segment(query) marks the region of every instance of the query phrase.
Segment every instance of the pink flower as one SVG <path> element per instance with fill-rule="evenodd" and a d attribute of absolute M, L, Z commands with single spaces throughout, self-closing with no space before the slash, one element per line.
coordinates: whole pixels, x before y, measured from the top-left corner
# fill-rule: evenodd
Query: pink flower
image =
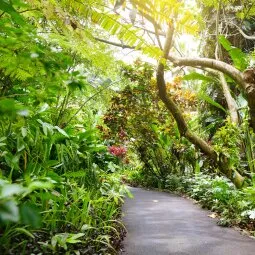
<path fill-rule="evenodd" d="M 110 153 L 115 156 L 122 158 L 126 155 L 127 149 L 125 147 L 121 146 L 120 146 L 112 145 L 114 146 L 109 146 L 108 149 L 109 153 Z"/>

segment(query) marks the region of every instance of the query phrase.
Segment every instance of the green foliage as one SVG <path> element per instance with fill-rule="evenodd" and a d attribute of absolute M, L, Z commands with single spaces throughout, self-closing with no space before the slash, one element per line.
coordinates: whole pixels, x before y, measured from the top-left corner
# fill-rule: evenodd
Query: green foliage
<path fill-rule="evenodd" d="M 231 44 L 225 37 L 221 35 L 220 37 L 219 35 L 219 39 L 218 39 L 221 44 L 228 53 L 230 56 L 233 62 L 235 67 L 241 70 L 245 70 L 247 68 L 248 64 L 247 55 L 244 53 L 243 53 L 241 49 L 234 47 Z"/>
<path fill-rule="evenodd" d="M 241 161 L 240 149 L 241 143 L 240 145 L 241 138 L 240 133 L 240 129 L 228 119 L 227 120 L 225 126 L 221 127 L 215 134 L 213 138 L 214 149 L 217 153 L 220 158 L 220 156 L 224 156 L 229 159 L 229 163 L 231 168 L 236 168 L 240 167 L 240 159 Z"/>
<path fill-rule="evenodd" d="M 167 110 L 160 101 L 157 94 L 155 81 L 152 77 L 152 70 L 149 64 L 142 64 L 138 59 L 134 67 L 128 66 L 124 66 L 122 72 L 124 76 L 128 78 L 130 85 L 125 88 L 114 96 L 111 101 L 111 105 L 104 117 L 104 123 L 108 126 L 107 136 L 114 140 L 115 143 L 124 143 L 128 144 L 130 149 L 136 153 L 143 164 L 144 169 L 143 174 L 146 175 L 147 180 L 155 185 L 163 185 L 163 180 L 169 173 L 180 172 L 191 172 L 195 167 L 195 161 L 193 157 L 195 153 L 194 147 L 190 145 L 188 141 L 180 137 L 177 127 L 169 117 Z M 189 101 L 182 100 L 184 106 L 189 105 Z"/>
<path fill-rule="evenodd" d="M 124 172 L 124 178 L 125 182 L 126 182 L 133 186 L 139 186 L 151 188 L 151 187 L 160 189 L 164 188 L 164 179 L 159 177 L 152 173 L 147 171 L 146 169 L 142 168 L 135 168 L 131 170 L 129 169 Z"/>
<path fill-rule="evenodd" d="M 197 200 L 205 207 L 219 213 L 220 217 L 219 224 L 224 225 L 238 224 L 242 226 L 246 225 L 253 224 L 253 218 L 249 215 L 254 209 L 255 205 L 249 198 L 251 191 L 252 193 L 253 188 L 241 190 L 237 190 L 228 180 L 222 177 L 217 177 L 213 178 L 213 180 L 211 176 L 200 176 L 195 178 L 195 180 L 191 180 L 191 187 L 189 191 L 188 190 L 189 195 Z"/>
<path fill-rule="evenodd" d="M 28 118 L 25 125 L 20 119 L 14 122 L 12 127 L 1 128 L 8 136 L 1 138 L 1 162 L 2 175 L 0 193 L 0 222 L 5 234 L 0 237 L 3 250 L 11 249 L 13 238 L 11 233 L 18 227 L 25 230 L 15 234 L 16 240 L 21 241 L 22 235 L 27 230 L 32 238 L 39 229 L 47 229 L 56 235 L 60 231 L 69 231 L 71 236 L 80 231 L 84 225 L 89 226 L 85 236 L 82 241 L 83 246 L 90 246 L 94 251 L 110 247 L 111 239 L 110 235 L 112 231 L 116 232 L 121 226 L 111 221 L 119 216 L 119 206 L 123 202 L 122 197 L 126 191 L 119 185 L 119 179 L 111 178 L 105 173 L 109 171 L 109 166 L 114 159 L 110 156 L 101 141 L 97 129 L 83 131 L 65 130 L 38 119 Z M 109 241 L 106 246 L 96 242 L 90 245 L 95 236 L 99 237 L 109 234 Z M 43 244 L 39 250 L 50 249 L 55 250 L 57 245 L 50 247 Z M 45 243 L 46 234 L 39 237 L 40 242 Z M 58 249 L 65 248 L 61 242 Z"/>
<path fill-rule="evenodd" d="M 215 101 L 209 96 L 206 94 L 202 92 L 201 91 L 198 95 L 199 99 L 203 100 L 209 104 L 216 107 L 220 109 L 224 112 L 226 112 L 225 108 L 220 105 L 220 104 Z"/>
<path fill-rule="evenodd" d="M 122 226 L 111 221 L 119 216 L 119 209 L 125 191 L 120 185 L 118 179 L 109 178 L 106 174 L 109 170 L 109 165 L 114 166 L 115 159 L 107 151 L 101 140 L 97 129 L 77 131 L 71 128 L 64 130 L 40 119 L 35 114 L 35 118 L 31 116 L 26 118 L 26 120 L 18 118 L 11 121 L 12 125 L 3 126 L 10 121 L 7 117 L 1 120 L 2 128 L 2 134 L 6 135 L 1 138 L 1 156 L 0 160 L 2 175 L 0 193 L 0 222 L 5 234 L 1 236 L 2 249 L 10 251 L 14 240 L 21 242 L 23 235 L 28 233 L 32 240 L 39 229 L 45 229 L 55 234 L 67 231 L 72 236 L 82 229 L 83 224 L 90 227 L 82 240 L 83 247 L 90 246 L 93 251 L 97 251 L 111 247 L 111 236 L 112 231 L 116 232 Z M 43 245 L 48 238 L 46 235 L 41 235 L 39 240 L 43 244 L 37 249 L 42 250 L 46 249 L 58 250 L 62 248 L 66 249 L 65 243 L 58 243 L 54 246 Z M 99 238 L 109 234 L 109 243 L 97 242 Z M 16 240 L 12 238 L 17 226 L 23 230 L 15 233 Z M 95 243 L 91 244 L 96 235 Z M 69 239 L 65 241 L 70 245 Z"/>
<path fill-rule="evenodd" d="M 29 200 L 32 196 L 36 196 L 36 192 L 39 190 L 44 190 L 41 192 L 48 192 L 53 189 L 53 185 L 54 181 L 50 178 L 47 178 L 39 180 L 41 179 L 31 181 L 30 183 L 25 186 L 24 184 L 9 183 L 7 180 L 1 179 L 1 185 L 0 189 L 1 189 L 0 199 L 1 203 L 0 216 L 0 224 L 3 226 L 10 224 L 8 223 L 20 222 L 25 225 L 29 225 L 35 228 L 39 228 L 41 225 L 41 217 L 38 209 L 36 205 L 32 203 L 28 202 L 20 202 L 24 199 Z"/>
<path fill-rule="evenodd" d="M 66 249 L 64 250 L 67 250 L 67 244 L 73 244 L 81 242 L 82 241 L 78 239 L 82 237 L 86 234 L 82 233 L 74 234 L 66 233 L 62 233 L 60 234 L 56 234 L 56 235 L 52 237 L 51 242 L 51 246 L 50 246 L 55 253 L 58 246 L 59 247 Z"/>
<path fill-rule="evenodd" d="M 201 86 L 198 91 L 199 102 L 197 120 L 199 124 L 200 128 L 198 132 L 203 133 L 207 140 L 211 140 L 215 133 L 220 127 L 224 125 L 224 121 L 226 117 L 226 112 L 227 106 L 219 83 L 215 82 L 208 82 L 206 81 L 202 82 Z"/>
<path fill-rule="evenodd" d="M 254 186 L 238 191 L 224 178 L 204 174 L 213 168 L 195 148 L 179 132 L 177 126 L 158 97 L 153 65 L 136 61 L 133 66 L 124 65 L 114 59 L 114 53 L 101 41 L 117 39 L 126 44 L 157 60 L 162 56 L 161 48 L 150 44 L 138 28 L 123 20 L 124 9 L 118 13 L 111 11 L 110 3 L 101 0 L 91 1 L 41 0 L 13 1 L 0 1 L 0 201 L 0 248 L 4 253 L 57 254 L 67 253 L 106 254 L 117 254 L 116 248 L 124 228 L 118 220 L 124 195 L 129 193 L 121 183 L 118 174 L 122 169 L 124 162 L 107 152 L 107 146 L 115 144 L 118 148 L 129 148 L 127 162 L 136 154 L 133 165 L 140 164 L 140 168 L 130 171 L 127 180 L 133 184 L 184 192 L 200 201 L 204 206 L 220 213 L 226 221 L 246 224 L 254 219 Z M 228 158 L 232 168 L 240 170 L 248 176 L 254 169 L 254 135 L 250 132 L 247 118 L 240 130 L 228 121 L 224 123 L 226 105 L 217 87 L 218 80 L 213 77 L 193 72 L 183 78 L 187 83 L 182 84 L 180 76 L 166 83 L 166 90 L 180 106 L 191 129 L 197 129 L 211 142 L 219 157 Z M 175 0 L 168 2 L 155 1 L 153 5 L 143 1 L 135 1 L 134 8 L 138 10 L 143 18 L 153 19 L 156 33 L 164 33 L 162 28 L 176 21 L 176 33 L 197 34 L 199 18 L 194 17 L 195 8 L 185 8 L 185 3 Z M 221 44 L 228 52 L 235 66 L 241 70 L 247 68 L 247 56 L 224 37 L 219 37 Z M 181 86 L 193 84 L 195 80 L 202 81 L 202 89 L 197 96 Z M 200 101 L 200 113 L 201 126 L 192 116 Z M 218 2 L 202 1 L 206 5 L 215 7 Z M 113 83 L 124 89 L 118 91 L 110 88 Z M 242 138 L 247 151 L 241 151 Z M 115 71 L 121 67 L 121 74 Z M 223 1 L 224 5 L 232 1 Z M 238 94 L 233 86 L 233 93 Z"/>
<path fill-rule="evenodd" d="M 114 69 L 111 65 L 112 61 L 111 53 L 105 47 L 92 48 L 83 41 L 83 47 L 73 48 L 81 38 L 60 22 L 63 2 L 51 1 L 27 1 L 25 5 L 20 1 L 1 1 L 0 37 L 0 250 L 4 253 L 22 254 L 27 253 L 42 254 L 86 251 L 87 254 L 116 253 L 115 248 L 121 237 L 119 233 L 123 232 L 123 226 L 118 220 L 123 197 L 127 192 L 118 179 L 113 177 L 111 173 L 121 169 L 116 159 L 110 154 L 100 132 L 96 127 L 100 122 L 99 116 L 109 99 L 109 77 L 115 79 Z M 56 6 L 60 6 L 58 15 L 54 10 Z M 44 5 L 51 8 L 40 9 Z M 94 38 L 86 38 L 92 42 Z M 94 102 L 93 107 L 88 101 Z M 108 61 L 107 65 L 101 61 Z"/>
<path fill-rule="evenodd" d="M 246 172 L 252 175 L 254 173 L 255 169 L 255 156 L 254 152 L 255 144 L 254 146 L 255 138 L 254 133 L 252 129 L 251 130 L 250 125 L 248 117 L 248 110 L 246 106 L 246 101 L 241 98 L 243 97 L 240 97 L 239 105 L 240 104 L 241 105 L 240 100 L 243 104 L 244 102 L 243 106 L 242 111 L 239 112 L 242 114 L 243 120 L 242 124 L 240 126 L 240 133 L 242 141 L 243 150 L 241 164 L 246 170 Z"/>
<path fill-rule="evenodd" d="M 185 80 L 190 81 L 199 80 L 209 82 L 216 82 L 217 80 L 215 78 L 208 76 L 195 72 L 191 72 L 191 73 L 184 75 L 182 79 Z"/>
<path fill-rule="evenodd" d="M 166 177 L 165 184 L 166 182 L 165 187 L 166 189 L 173 192 L 178 191 L 181 186 L 181 184 L 182 178 L 180 176 L 174 175 L 169 175 Z"/>

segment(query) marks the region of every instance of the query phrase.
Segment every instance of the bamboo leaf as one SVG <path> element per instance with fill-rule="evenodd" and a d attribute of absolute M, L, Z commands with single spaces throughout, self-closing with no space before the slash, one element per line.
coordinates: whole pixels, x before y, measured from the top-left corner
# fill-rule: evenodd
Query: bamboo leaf
<path fill-rule="evenodd" d="M 199 80 L 209 82 L 217 82 L 217 80 L 212 77 L 206 76 L 202 74 L 195 72 L 191 72 L 193 73 L 188 74 L 182 77 L 184 78 L 181 79 L 189 81 L 190 80 Z"/>

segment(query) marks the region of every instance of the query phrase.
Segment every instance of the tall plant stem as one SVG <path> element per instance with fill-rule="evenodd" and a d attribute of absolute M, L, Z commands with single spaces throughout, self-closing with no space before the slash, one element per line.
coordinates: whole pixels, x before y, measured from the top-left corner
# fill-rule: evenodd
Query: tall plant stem
<path fill-rule="evenodd" d="M 223 73 L 221 72 L 219 72 L 219 76 L 222 89 L 224 97 L 225 97 L 227 103 L 231 121 L 236 124 L 238 125 L 239 123 L 238 111 L 237 110 L 238 108 L 235 99 L 232 97 L 231 92 L 228 85 L 225 77 Z M 223 59 L 222 49 L 220 44 L 219 41 L 219 33 L 220 35 L 219 26 L 219 22 L 221 7 L 221 1 L 219 1 L 217 12 L 216 21 L 216 41 L 215 58 L 222 61 Z"/>

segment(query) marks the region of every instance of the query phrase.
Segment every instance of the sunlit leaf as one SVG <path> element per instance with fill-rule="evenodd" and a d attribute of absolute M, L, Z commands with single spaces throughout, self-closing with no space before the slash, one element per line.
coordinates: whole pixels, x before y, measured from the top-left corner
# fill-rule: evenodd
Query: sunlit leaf
<path fill-rule="evenodd" d="M 234 47 L 231 44 L 222 34 L 218 39 L 221 44 L 228 52 L 230 56 L 233 61 L 235 66 L 239 69 L 242 70 L 246 69 L 248 65 L 247 56 L 245 53 L 243 53 L 241 49 Z"/>
<path fill-rule="evenodd" d="M 19 214 L 19 209 L 15 201 L 11 200 L 7 201 L 6 201 L 0 204 L 0 222 L 5 223 L 5 224 L 9 222 L 18 222 L 20 217 Z"/>
<path fill-rule="evenodd" d="M 0 193 L 0 197 L 3 198 L 9 197 L 15 195 L 19 195 L 25 192 L 26 191 L 26 187 L 25 189 L 22 185 L 16 184 L 5 184 L 2 188 Z"/>
<path fill-rule="evenodd" d="M 65 136 L 65 137 L 69 137 L 69 135 L 62 129 L 57 126 L 54 126 L 54 128 L 58 130 L 58 132 Z"/>
<path fill-rule="evenodd" d="M 195 72 L 191 72 L 193 73 L 190 73 L 186 75 L 184 75 L 182 79 L 185 80 L 198 80 L 210 82 L 217 82 L 217 80 L 212 77 L 208 76 L 206 76 L 202 74 Z"/>

